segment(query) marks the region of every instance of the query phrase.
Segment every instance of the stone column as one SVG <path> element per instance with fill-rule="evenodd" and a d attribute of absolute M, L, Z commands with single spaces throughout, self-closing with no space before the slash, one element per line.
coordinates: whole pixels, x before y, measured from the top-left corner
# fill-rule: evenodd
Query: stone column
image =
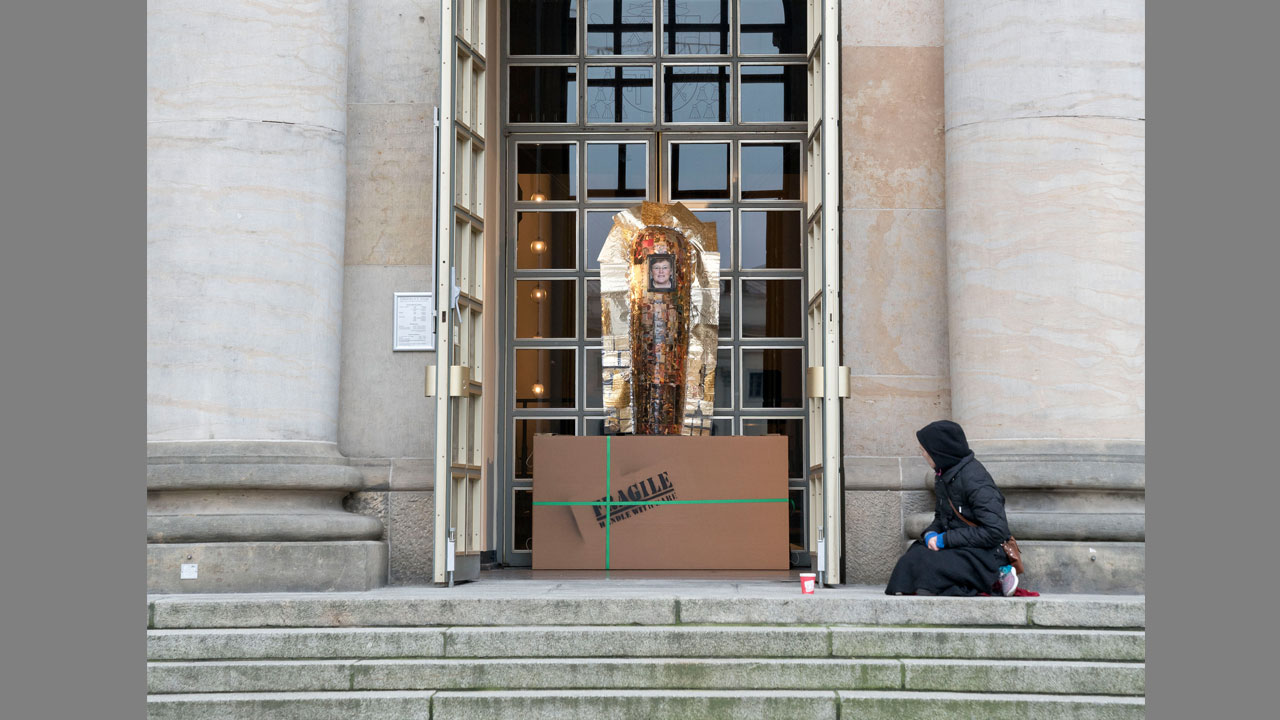
<path fill-rule="evenodd" d="M 153 592 L 367 589 L 385 582 L 385 548 L 378 519 L 345 512 L 341 501 L 362 479 L 337 450 L 338 390 L 343 279 L 348 2 L 343 0 L 204 3 L 196 0 L 156 0 L 148 6 L 148 588 Z M 180 579 L 182 564 L 196 564 L 195 579 Z"/>
<path fill-rule="evenodd" d="M 945 103 L 947 271 L 952 414 L 1006 493 L 1012 531 L 1024 541 L 1041 588 L 1088 590 L 1142 590 L 1144 526 L 1144 5 L 1136 0 L 1041 0 L 1029 1 L 959 0 L 945 3 Z"/>

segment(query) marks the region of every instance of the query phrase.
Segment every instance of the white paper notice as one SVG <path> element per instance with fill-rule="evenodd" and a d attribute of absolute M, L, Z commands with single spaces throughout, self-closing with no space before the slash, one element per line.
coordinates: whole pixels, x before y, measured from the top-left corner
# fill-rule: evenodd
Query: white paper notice
<path fill-rule="evenodd" d="M 181 564 L 180 575 L 180 579 L 198 579 L 198 564 L 192 563 Z"/>
<path fill-rule="evenodd" d="M 406 293 L 394 293 L 394 328 L 393 351 L 430 351 L 435 349 L 435 310 L 432 293 Z"/>

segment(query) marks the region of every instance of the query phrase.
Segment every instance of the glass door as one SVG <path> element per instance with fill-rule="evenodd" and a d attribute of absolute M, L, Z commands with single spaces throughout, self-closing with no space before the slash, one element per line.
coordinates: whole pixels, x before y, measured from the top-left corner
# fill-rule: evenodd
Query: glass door
<path fill-rule="evenodd" d="M 444 0 L 442 4 L 442 102 L 438 146 L 436 307 L 437 313 L 437 366 L 433 368 L 436 403 L 434 552 L 432 577 L 437 584 L 472 579 L 479 574 L 480 558 L 490 534 L 485 524 L 486 508 L 482 461 L 484 434 L 482 401 L 484 361 L 484 244 L 486 205 L 484 175 L 486 144 L 485 99 L 487 83 L 485 52 L 486 0 Z"/>
<path fill-rule="evenodd" d="M 602 435 L 599 253 L 617 212 L 645 200 L 682 203 L 716 227 L 721 257 L 721 315 L 713 435 L 785 434 L 788 438 L 792 507 L 790 543 L 806 561 L 810 545 L 808 468 L 812 462 L 806 368 L 822 360 L 810 350 L 806 302 L 813 290 L 806 242 L 811 224 L 807 155 L 812 105 L 807 69 L 811 4 L 803 0 L 735 1 L 504 0 L 504 190 L 501 349 L 504 355 L 498 433 L 499 562 L 515 566 L 529 566 L 535 540 L 532 527 L 533 437 L 540 433 Z"/>

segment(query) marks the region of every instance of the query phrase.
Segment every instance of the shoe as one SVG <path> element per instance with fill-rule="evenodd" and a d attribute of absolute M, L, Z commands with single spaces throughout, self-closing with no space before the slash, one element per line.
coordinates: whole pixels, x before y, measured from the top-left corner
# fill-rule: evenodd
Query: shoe
<path fill-rule="evenodd" d="M 1018 585 L 1018 577 L 1016 572 L 1009 564 L 1000 568 L 999 584 L 1003 595 L 1007 597 L 1013 595 Z"/>

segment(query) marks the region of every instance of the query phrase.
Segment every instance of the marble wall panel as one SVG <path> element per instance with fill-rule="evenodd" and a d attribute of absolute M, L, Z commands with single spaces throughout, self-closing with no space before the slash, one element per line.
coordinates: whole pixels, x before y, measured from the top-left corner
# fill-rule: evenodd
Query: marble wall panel
<path fill-rule="evenodd" d="M 866 210 L 846 209 L 843 214 L 843 265 L 846 270 L 841 301 L 844 363 L 859 375 L 945 375 L 948 370 L 947 326 L 947 289 L 945 215 L 943 210 Z"/>
<path fill-rule="evenodd" d="M 844 208 L 944 208 L 943 57 L 941 47 L 846 47 L 842 49 L 842 146 L 844 186 L 843 203 Z"/>
<path fill-rule="evenodd" d="M 148 123 L 147 206 L 148 440 L 258 439 L 336 441 L 345 192 L 345 151 L 342 133 L 306 125 L 225 120 Z"/>
<path fill-rule="evenodd" d="M 899 46 L 912 47 L 924 46 L 941 47 L 944 43 L 943 0 L 843 0 L 841 4 L 841 42 L 843 46 Z"/>
<path fill-rule="evenodd" d="M 426 458 L 401 458 L 393 461 L 390 479 L 390 487 L 397 491 L 422 491 L 434 489 L 435 475 L 435 464 L 433 456 Z M 429 424 L 429 431 L 434 432 L 433 424 Z"/>
<path fill-rule="evenodd" d="M 870 457 L 911 457 L 919 451 L 914 431 L 932 421 L 951 417 L 949 378 L 945 376 L 855 376 L 851 380 L 851 397 L 844 402 L 843 451 L 846 455 Z"/>
<path fill-rule="evenodd" d="M 882 584 L 886 582 L 903 550 L 902 515 L 901 506 L 902 493 L 894 491 L 845 491 L 844 496 L 844 556 L 847 584 Z"/>
<path fill-rule="evenodd" d="M 389 578 L 392 585 L 430 585 L 433 581 L 434 515 L 434 492 L 398 492 L 388 492 L 387 529 Z"/>
<path fill-rule="evenodd" d="M 362 478 L 362 491 L 384 491 L 389 489 L 392 470 L 390 461 L 386 459 L 355 458 L 349 460 L 349 464 L 359 472 Z"/>
<path fill-rule="evenodd" d="M 977 122 L 1022 117 L 1089 116 L 1145 118 L 1145 4 L 1139 0 L 1038 0 L 1030 2 L 946 2 L 946 125 L 948 129 Z"/>
<path fill-rule="evenodd" d="M 225 0 L 213 6 L 202 0 L 153 0 L 147 4 L 147 121 L 214 119 L 247 119 L 315 126 L 341 132 L 345 129 L 347 76 L 348 0 Z"/>
<path fill-rule="evenodd" d="M 1137 121 L 1100 118 L 1035 118 L 966 126 L 948 131 L 947 194 L 955 200 L 947 213 L 950 337 L 954 416 L 974 439 L 1031 437 L 1140 439 L 1144 438 L 1145 388 L 1144 123 Z"/>
<path fill-rule="evenodd" d="M 338 436 L 339 449 L 344 455 L 354 458 L 425 458 L 432 455 L 434 444 L 434 399 L 423 396 L 425 366 L 434 366 L 435 354 L 426 352 L 395 352 L 391 351 L 393 323 L 393 293 L 399 291 L 425 291 L 430 279 L 429 268 L 424 266 L 373 266 L 359 265 L 345 268 L 345 301 L 343 305 L 342 374 Z"/>
<path fill-rule="evenodd" d="M 430 118 L 431 107 L 439 102 L 440 29 L 441 10 L 439 0 L 350 0 L 350 63 L 348 100 L 352 103 L 423 103 Z"/>
<path fill-rule="evenodd" d="M 431 105 L 411 104 L 351 105 L 348 135 L 347 199 L 345 265 L 431 265 L 433 257 L 432 239 L 433 119 Z"/>
<path fill-rule="evenodd" d="M 932 487 L 935 474 L 921 456 L 859 456 L 845 455 L 843 459 L 844 481 L 846 490 L 892 490 L 915 491 Z"/>
<path fill-rule="evenodd" d="M 870 457 L 844 456 L 842 460 L 844 475 L 844 488 L 852 490 L 899 490 L 902 484 L 902 470 L 900 457 Z"/>

